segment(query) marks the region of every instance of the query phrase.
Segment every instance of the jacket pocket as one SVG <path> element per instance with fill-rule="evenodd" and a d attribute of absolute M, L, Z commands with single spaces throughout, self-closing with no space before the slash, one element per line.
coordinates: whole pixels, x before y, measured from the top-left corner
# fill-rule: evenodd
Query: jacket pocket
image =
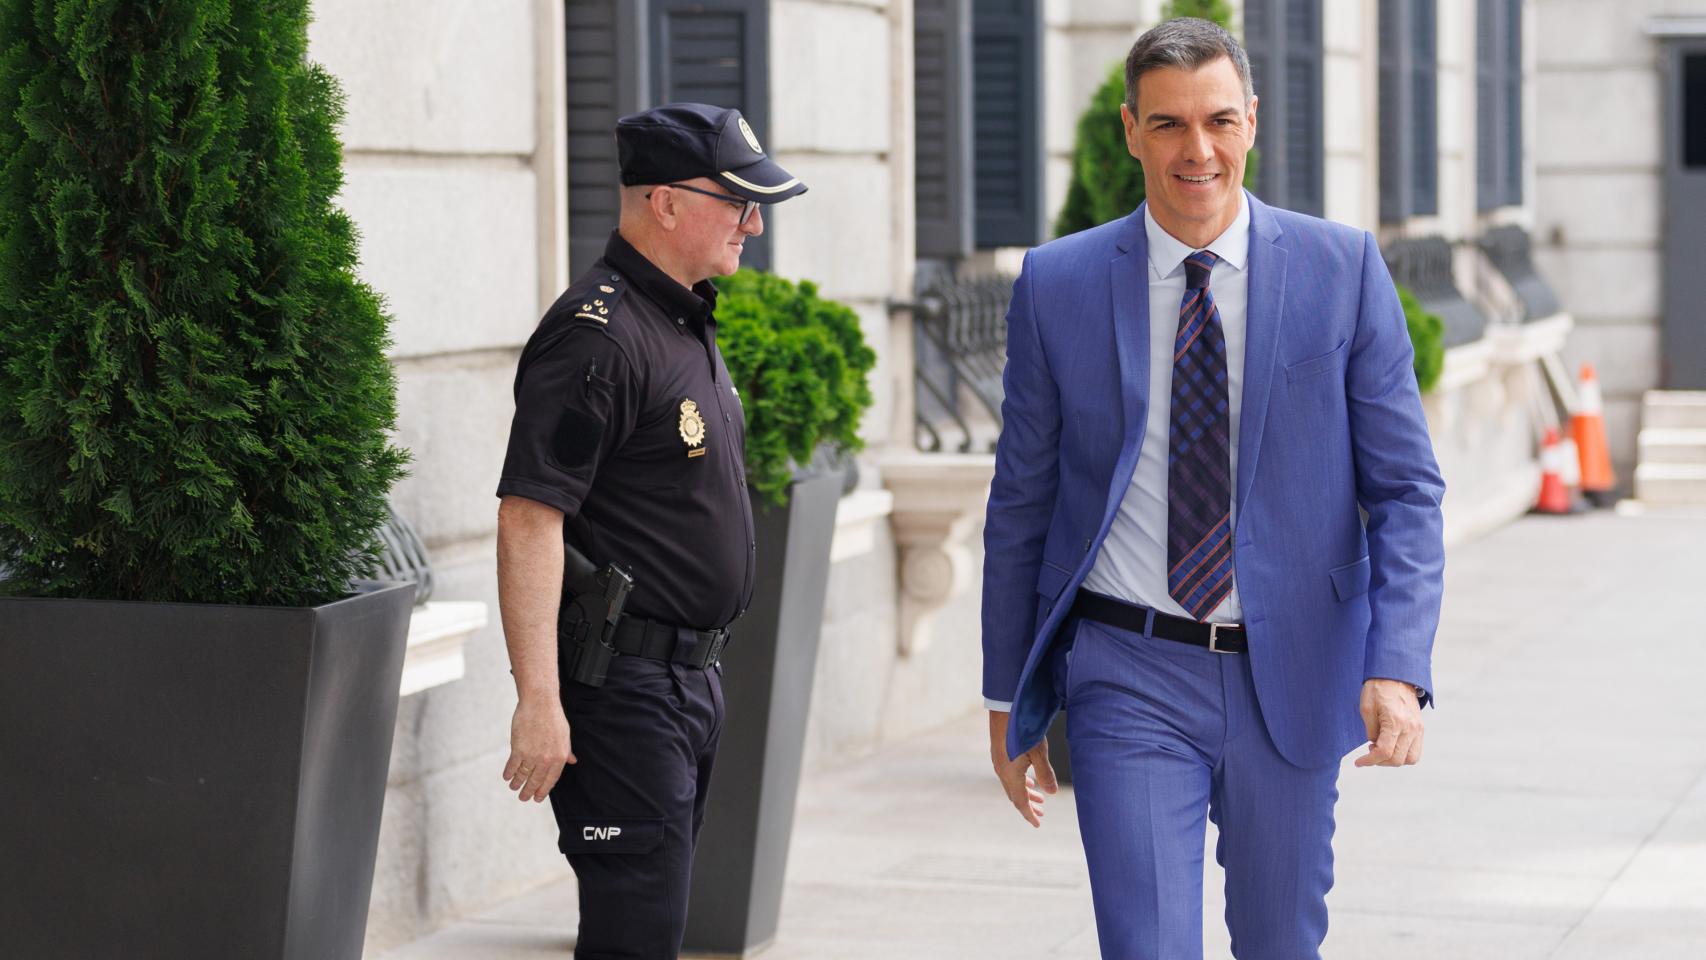
<path fill-rule="evenodd" d="M 1342 602 L 1367 593 L 1369 587 L 1371 571 L 1369 558 L 1365 556 L 1358 561 L 1328 570 L 1338 600 Z"/>
<path fill-rule="evenodd" d="M 1045 560 L 1040 565 L 1037 582 L 1037 591 L 1041 599 L 1041 610 L 1045 616 L 1050 612 L 1055 602 L 1072 575 L 1071 571 Z"/>
<path fill-rule="evenodd" d="M 632 818 L 612 817 L 608 818 L 577 818 L 563 821 L 559 840 L 559 850 L 566 855 L 641 855 L 653 853 L 661 844 L 663 836 L 663 818 Z"/>
<path fill-rule="evenodd" d="M 1285 369 L 1287 382 L 1292 383 L 1333 372 L 1341 367 L 1341 359 L 1348 345 L 1348 341 L 1343 341 L 1331 351 L 1326 354 L 1287 365 Z"/>
<path fill-rule="evenodd" d="M 1051 600 L 1057 598 L 1067 582 L 1071 579 L 1072 572 L 1065 568 L 1045 560 L 1040 565 L 1037 583 L 1037 591 L 1044 599 Z"/>

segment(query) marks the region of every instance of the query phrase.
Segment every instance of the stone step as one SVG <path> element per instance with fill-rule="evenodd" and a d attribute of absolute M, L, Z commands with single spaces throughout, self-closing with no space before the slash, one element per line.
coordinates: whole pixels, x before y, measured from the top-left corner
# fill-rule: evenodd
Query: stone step
<path fill-rule="evenodd" d="M 1664 429 L 1706 429 L 1706 391 L 1648 391 L 1643 397 L 1642 427 Z"/>
<path fill-rule="evenodd" d="M 1636 468 L 1634 488 L 1636 499 L 1645 503 L 1660 504 L 1706 504 L 1706 464 L 1643 463 Z"/>
<path fill-rule="evenodd" d="M 1656 428 L 1641 430 L 1638 435 L 1639 462 L 1643 464 L 1686 464 L 1706 463 L 1706 429 Z"/>

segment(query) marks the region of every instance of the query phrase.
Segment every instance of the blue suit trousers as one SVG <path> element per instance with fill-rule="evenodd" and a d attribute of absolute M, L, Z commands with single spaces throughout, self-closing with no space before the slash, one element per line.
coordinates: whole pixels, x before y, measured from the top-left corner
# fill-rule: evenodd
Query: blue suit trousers
<path fill-rule="evenodd" d="M 1317 960 L 1327 929 L 1326 895 L 1332 884 L 1332 848 L 1338 763 L 1310 769 L 1295 766 L 1279 754 L 1263 722 L 1246 654 L 1224 654 L 1087 620 L 1074 620 L 1061 633 L 1074 642 L 1057 650 L 1077 809 L 1089 869 L 1101 954 L 1108 960 L 1176 960 L 1202 956 L 1203 860 L 1207 816 L 1220 828 L 1216 856 L 1226 875 L 1226 920 L 1238 960 Z"/>

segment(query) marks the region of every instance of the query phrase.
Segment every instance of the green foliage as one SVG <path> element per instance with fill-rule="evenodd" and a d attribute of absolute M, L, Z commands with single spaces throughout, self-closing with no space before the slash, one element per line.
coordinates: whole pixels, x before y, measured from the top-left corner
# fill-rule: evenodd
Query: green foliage
<path fill-rule="evenodd" d="M 1194 17 L 1211 21 L 1229 30 L 1232 29 L 1232 11 L 1230 3 L 1225 0 L 1168 0 L 1163 4 L 1160 16 L 1161 21 L 1182 17 Z"/>
<path fill-rule="evenodd" d="M 1065 200 L 1054 225 L 1054 236 L 1063 236 L 1129 215 L 1146 197 L 1142 168 L 1128 152 L 1119 108 L 1125 97 L 1123 60 L 1115 64 L 1078 121 L 1071 162 L 1072 174 Z M 1171 0 L 1163 9 L 1162 20 L 1183 16 L 1195 16 L 1211 20 L 1230 29 L 1231 11 L 1225 0 Z M 1259 156 L 1253 148 L 1247 156 L 1244 185 L 1254 190 Z"/>
<path fill-rule="evenodd" d="M 1426 310 L 1410 290 L 1402 285 L 1395 285 L 1404 311 L 1408 331 L 1414 353 L 1414 368 L 1420 392 L 1427 393 L 1435 387 L 1444 365 L 1443 322 L 1439 316 Z"/>
<path fill-rule="evenodd" d="M 1072 173 L 1067 196 L 1054 227 L 1055 236 L 1065 236 L 1130 214 L 1145 198 L 1145 188 L 1141 166 L 1127 149 L 1119 107 L 1124 99 L 1124 61 L 1115 64 L 1078 121 L 1071 163 Z"/>
<path fill-rule="evenodd" d="M 774 503 L 783 501 L 795 464 L 807 463 L 820 445 L 829 445 L 841 451 L 856 451 L 863 446 L 856 432 L 860 418 L 873 399 L 866 379 L 875 362 L 875 353 L 865 344 L 857 313 L 841 303 L 820 298 L 812 281 L 793 283 L 771 274 L 745 269 L 716 282 L 719 289 L 716 311 L 719 346 L 747 413 L 746 452 L 749 483 Z"/>
<path fill-rule="evenodd" d="M 395 419 L 394 381 L 385 356 L 387 319 L 376 293 L 356 280 L 357 240 L 351 221 L 330 202 L 341 185 L 341 95 L 333 78 L 305 61 L 307 0 L 0 0 L 0 564 L 12 567 L 11 592 L 42 596 L 260 604 L 312 604 L 342 595 L 370 563 L 389 488 L 407 459 L 385 436 Z"/>

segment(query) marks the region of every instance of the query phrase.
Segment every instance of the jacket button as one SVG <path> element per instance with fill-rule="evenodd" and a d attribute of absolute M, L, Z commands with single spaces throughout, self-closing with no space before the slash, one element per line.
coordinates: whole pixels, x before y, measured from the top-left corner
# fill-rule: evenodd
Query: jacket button
<path fill-rule="evenodd" d="M 1092 544 L 1092 539 L 1086 539 L 1084 543 L 1084 550 L 1086 553 L 1090 551 Z"/>

